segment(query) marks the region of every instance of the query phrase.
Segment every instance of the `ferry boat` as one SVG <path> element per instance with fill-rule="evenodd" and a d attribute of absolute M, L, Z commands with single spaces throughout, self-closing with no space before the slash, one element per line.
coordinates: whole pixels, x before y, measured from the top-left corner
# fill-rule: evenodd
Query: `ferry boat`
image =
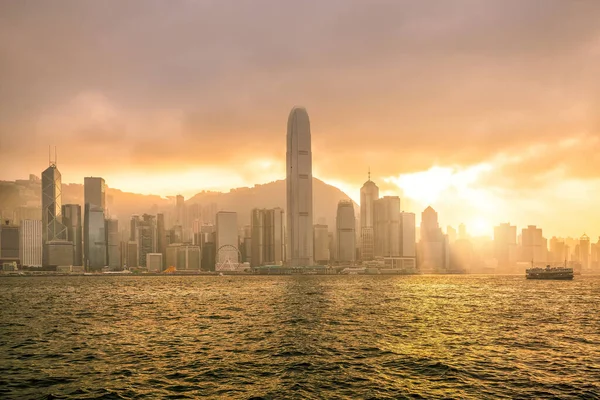
<path fill-rule="evenodd" d="M 574 272 L 573 268 L 565 266 L 563 267 L 552 267 L 548 265 L 544 268 L 539 267 L 535 267 L 534 268 L 532 264 L 532 268 L 526 270 L 526 279 L 554 280 L 572 280 L 574 276 Z"/>

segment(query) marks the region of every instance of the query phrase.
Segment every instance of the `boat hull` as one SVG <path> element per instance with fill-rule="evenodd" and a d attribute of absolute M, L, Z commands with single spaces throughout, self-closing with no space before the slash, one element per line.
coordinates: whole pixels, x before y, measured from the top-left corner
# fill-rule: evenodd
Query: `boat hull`
<path fill-rule="evenodd" d="M 573 276 L 526 276 L 526 279 L 535 280 L 573 280 Z"/>

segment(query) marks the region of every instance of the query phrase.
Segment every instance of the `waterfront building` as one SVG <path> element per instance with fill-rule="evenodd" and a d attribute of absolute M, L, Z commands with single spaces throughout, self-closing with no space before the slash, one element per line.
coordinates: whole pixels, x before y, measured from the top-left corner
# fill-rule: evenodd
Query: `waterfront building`
<path fill-rule="evenodd" d="M 355 229 L 356 223 L 354 211 L 353 202 L 348 200 L 340 200 L 338 203 L 336 221 L 336 235 L 337 261 L 341 263 L 354 263 L 356 254 L 356 234 Z"/>
<path fill-rule="evenodd" d="M 407 258 L 416 258 L 416 218 L 414 213 L 404 212 L 400 212 L 400 256 Z"/>
<path fill-rule="evenodd" d="M 250 262 L 252 267 L 264 265 L 278 265 L 283 263 L 284 259 L 284 211 L 280 208 L 272 209 L 253 209 L 251 214 L 250 239 Z"/>
<path fill-rule="evenodd" d="M 62 210 L 63 224 L 66 226 L 67 240 L 73 243 L 73 257 L 72 266 L 83 266 L 83 225 L 81 207 L 79 204 L 66 204 L 62 206 Z"/>
<path fill-rule="evenodd" d="M 300 107 L 294 107 L 289 114 L 287 129 L 286 173 L 286 182 L 287 224 L 286 228 L 287 246 L 287 259 L 290 266 L 308 266 L 313 265 L 313 208 L 312 185 L 312 157 L 310 123 L 308 115 L 305 109 Z"/>
<path fill-rule="evenodd" d="M 512 225 L 509 223 L 503 223 L 498 226 L 494 227 L 494 256 L 498 263 L 496 272 L 510 273 L 516 264 L 517 258 L 517 227 Z"/>
<path fill-rule="evenodd" d="M 379 197 L 379 188 L 370 178 L 370 172 L 369 170 L 368 180 L 363 185 L 360 191 L 360 237 L 361 259 L 367 261 L 373 259 L 375 254 L 374 243 L 374 203 Z"/>
<path fill-rule="evenodd" d="M 327 265 L 330 259 L 329 242 L 329 236 L 328 225 L 322 224 L 315 224 L 314 227 L 314 254 L 315 262 L 319 265 Z"/>
<path fill-rule="evenodd" d="M 20 246 L 19 244 L 21 266 L 40 267 L 42 266 L 42 255 L 43 251 L 42 240 L 42 221 L 38 219 L 37 220 L 23 219 L 20 222 Z"/>
<path fill-rule="evenodd" d="M 143 267 L 147 267 L 146 255 L 150 253 L 156 253 L 157 235 L 156 219 L 155 216 L 148 214 L 143 214 L 142 219 L 138 223 L 137 231 L 138 245 L 138 250 L 139 254 L 138 258 L 139 266 Z"/>
<path fill-rule="evenodd" d="M 522 229 L 521 240 L 521 252 L 520 261 L 530 263 L 538 263 L 543 266 L 547 261 L 547 241 L 543 236 L 542 229 L 538 228 L 534 225 L 531 225 L 526 228 Z"/>
<path fill-rule="evenodd" d="M 105 196 L 106 186 L 104 179 L 99 177 L 84 177 L 84 232 L 83 236 L 84 242 L 84 254 L 85 266 L 90 270 L 100 270 L 107 265 L 107 255 L 106 228 L 105 224 L 106 202 Z"/>
<path fill-rule="evenodd" d="M 443 234 L 439 225 L 437 212 L 431 207 L 427 207 L 422 213 L 421 230 L 420 228 L 421 239 L 419 243 L 418 266 L 419 270 L 424 273 L 448 273 L 450 264 L 449 253 L 449 245 L 447 236 Z M 463 239 L 459 232 L 459 240 Z"/>
<path fill-rule="evenodd" d="M 162 270 L 163 259 L 163 255 L 160 253 L 147 253 L 146 256 L 147 268 L 148 272 L 161 272 Z"/>
<path fill-rule="evenodd" d="M 66 229 L 62 222 L 62 184 L 61 175 L 55 163 L 51 162 L 49 167 L 42 172 L 42 183 L 41 187 L 42 193 L 42 238 L 43 246 L 50 242 L 66 241 L 67 237 Z M 47 258 L 57 253 L 53 251 L 48 251 L 48 249 L 43 249 L 42 258 L 42 266 L 58 265 L 57 261 L 61 262 L 65 260 L 54 260 Z"/>
<path fill-rule="evenodd" d="M 105 230 L 106 234 L 107 262 L 107 266 L 114 270 L 120 268 L 120 251 L 119 246 L 120 242 L 119 238 L 118 219 L 107 219 L 105 222 L 106 225 Z"/>
<path fill-rule="evenodd" d="M 18 265 L 21 265 L 20 256 L 20 239 L 19 226 L 13 225 L 10 220 L 3 220 L 0 224 L 0 266 L 4 263 L 10 263 L 14 262 Z"/>
<path fill-rule="evenodd" d="M 374 201 L 374 255 L 377 257 L 400 257 L 400 198 L 397 196 L 385 196 Z"/>

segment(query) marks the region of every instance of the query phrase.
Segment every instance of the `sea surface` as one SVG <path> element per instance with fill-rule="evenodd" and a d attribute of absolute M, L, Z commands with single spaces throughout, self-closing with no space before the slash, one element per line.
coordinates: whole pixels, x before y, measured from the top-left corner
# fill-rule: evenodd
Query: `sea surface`
<path fill-rule="evenodd" d="M 474 399 L 497 398 L 600 398 L 600 277 L 577 276 L 574 281 L 526 281 L 523 276 L 303 276 L 189 277 L 82 276 L 78 277 L 0 277 L 0 399 L 72 398 L 76 399 L 191 398 L 350 398 L 455 398 Z"/>

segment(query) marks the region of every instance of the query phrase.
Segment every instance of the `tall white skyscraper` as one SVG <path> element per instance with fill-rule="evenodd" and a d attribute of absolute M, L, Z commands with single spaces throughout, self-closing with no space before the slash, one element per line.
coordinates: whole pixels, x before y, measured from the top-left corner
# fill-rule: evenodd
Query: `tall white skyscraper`
<path fill-rule="evenodd" d="M 25 219 L 20 221 L 20 254 L 21 264 L 25 266 L 42 267 L 42 220 L 29 220 Z"/>
<path fill-rule="evenodd" d="M 337 255 L 336 260 L 340 262 L 354 262 L 355 260 L 356 249 L 355 218 L 354 209 L 352 201 L 345 200 L 341 200 L 338 204 L 336 222 L 336 231 Z"/>
<path fill-rule="evenodd" d="M 288 119 L 286 164 L 287 170 L 286 178 L 287 222 L 287 258 L 290 266 L 306 266 L 313 265 L 313 208 L 312 185 L 312 158 L 310 124 L 308 115 L 305 109 L 300 107 L 294 107 L 291 111 Z"/>
<path fill-rule="evenodd" d="M 379 197 L 379 189 L 375 183 L 370 178 L 370 170 L 368 182 L 365 182 L 360 191 L 360 232 L 361 260 L 372 260 L 374 257 L 374 203 Z"/>

